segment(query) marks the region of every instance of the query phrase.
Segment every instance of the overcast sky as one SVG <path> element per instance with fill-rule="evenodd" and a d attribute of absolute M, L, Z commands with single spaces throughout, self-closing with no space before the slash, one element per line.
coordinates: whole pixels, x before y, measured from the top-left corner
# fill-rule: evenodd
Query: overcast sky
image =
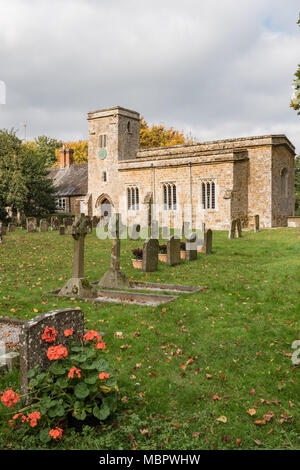
<path fill-rule="evenodd" d="M 300 153 L 300 117 L 289 105 L 292 93 L 292 83 L 300 58 L 300 29 L 296 24 L 299 11 L 299 0 L 50 0 L 0 0 L 0 79 L 6 83 L 6 104 L 0 104 L 0 128 L 16 128 L 20 137 L 25 135 L 20 123 L 26 120 L 29 140 L 41 134 L 66 140 L 87 139 L 87 111 L 118 105 L 138 111 L 150 123 L 161 123 L 191 133 L 198 141 L 274 133 L 285 133 Z"/>

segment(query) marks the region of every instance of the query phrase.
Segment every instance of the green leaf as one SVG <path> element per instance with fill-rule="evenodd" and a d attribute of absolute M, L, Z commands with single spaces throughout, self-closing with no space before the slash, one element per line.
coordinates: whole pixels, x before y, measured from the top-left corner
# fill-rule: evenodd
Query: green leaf
<path fill-rule="evenodd" d="M 62 365 L 56 362 L 55 362 L 49 367 L 49 371 L 55 375 L 61 375 L 65 373 L 66 371 L 65 367 Z"/>
<path fill-rule="evenodd" d="M 74 391 L 75 394 L 77 398 L 81 399 L 86 398 L 89 394 L 89 389 L 87 385 L 83 382 L 81 382 L 75 386 Z"/>
<path fill-rule="evenodd" d="M 103 402 L 100 408 L 96 405 L 94 406 L 93 411 L 94 416 L 100 420 L 100 421 L 104 420 L 109 416 L 110 412 L 110 410 L 107 404 Z"/>
<path fill-rule="evenodd" d="M 31 378 L 35 376 L 37 372 L 37 367 L 36 367 L 32 369 L 27 373 L 27 378 Z"/>
<path fill-rule="evenodd" d="M 48 416 L 51 418 L 57 417 L 61 417 L 64 416 L 65 412 L 65 407 L 63 405 L 59 405 L 59 404 L 54 407 L 50 408 L 48 412 Z"/>
<path fill-rule="evenodd" d="M 56 385 L 61 388 L 66 388 L 68 386 L 69 382 L 68 377 L 66 376 L 62 377 L 59 377 L 56 382 Z"/>
<path fill-rule="evenodd" d="M 51 440 L 51 436 L 49 436 L 49 434 L 50 428 L 46 428 L 40 431 L 40 433 L 39 437 L 40 437 L 41 442 L 46 443 L 47 443 Z"/>
<path fill-rule="evenodd" d="M 85 383 L 90 384 L 92 385 L 96 383 L 98 379 L 98 375 L 100 374 L 97 373 L 95 374 L 93 374 L 85 378 L 84 381 Z"/>
<path fill-rule="evenodd" d="M 86 413 L 84 409 L 80 409 L 82 410 L 75 410 L 74 413 L 74 417 L 78 420 L 84 420 L 86 417 Z"/>

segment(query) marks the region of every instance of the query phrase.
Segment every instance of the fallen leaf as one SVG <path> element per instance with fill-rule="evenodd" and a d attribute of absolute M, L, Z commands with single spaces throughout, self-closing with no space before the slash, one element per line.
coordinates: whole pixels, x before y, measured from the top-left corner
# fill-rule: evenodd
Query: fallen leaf
<path fill-rule="evenodd" d="M 256 410 L 252 408 L 252 409 L 247 410 L 247 413 L 252 416 L 256 414 Z"/>
<path fill-rule="evenodd" d="M 216 419 L 216 421 L 224 423 L 227 423 L 227 417 L 225 416 L 220 416 L 220 417 Z"/>
<path fill-rule="evenodd" d="M 235 443 L 236 447 L 239 447 L 240 444 L 242 439 L 241 438 L 237 438 Z"/>

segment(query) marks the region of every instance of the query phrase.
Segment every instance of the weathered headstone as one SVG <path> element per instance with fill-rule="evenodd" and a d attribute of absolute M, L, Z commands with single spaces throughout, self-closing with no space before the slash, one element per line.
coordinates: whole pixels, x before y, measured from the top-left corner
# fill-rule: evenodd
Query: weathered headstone
<path fill-rule="evenodd" d="M 48 222 L 46 219 L 41 219 L 40 222 L 40 232 L 48 232 L 49 223 Z"/>
<path fill-rule="evenodd" d="M 96 228 L 100 220 L 100 217 L 96 216 L 93 216 L 92 220 L 92 224 L 93 228 Z"/>
<path fill-rule="evenodd" d="M 230 223 L 230 225 L 228 237 L 229 239 L 233 239 L 235 238 L 236 226 L 236 219 L 232 219 Z"/>
<path fill-rule="evenodd" d="M 68 217 L 64 217 L 66 218 L 63 218 L 63 223 L 65 228 L 69 227 L 67 226 L 72 226 L 73 222 L 74 222 L 73 218 Z"/>
<path fill-rule="evenodd" d="M 51 229 L 52 231 L 56 230 L 59 230 L 60 224 L 60 218 L 56 216 L 52 216 L 51 219 Z"/>
<path fill-rule="evenodd" d="M 259 216 L 258 214 L 254 216 L 254 232 L 259 232 Z"/>
<path fill-rule="evenodd" d="M 203 249 L 203 253 L 206 254 L 211 254 L 212 252 L 212 231 L 213 230 L 209 229 L 205 231 L 204 245 Z"/>
<path fill-rule="evenodd" d="M 1 228 L 0 228 L 2 236 L 6 235 L 7 229 L 7 228 L 2 222 L 1 224 Z"/>
<path fill-rule="evenodd" d="M 167 264 L 171 266 L 178 264 L 181 262 L 180 253 L 180 239 L 176 238 L 173 235 L 167 242 Z"/>
<path fill-rule="evenodd" d="M 37 219 L 34 217 L 30 217 L 26 218 L 26 224 L 27 232 L 35 232 L 37 229 Z"/>
<path fill-rule="evenodd" d="M 76 309 L 64 309 L 62 310 L 56 310 L 45 313 L 27 322 L 22 326 L 20 334 L 20 371 L 21 393 L 25 395 L 28 393 L 28 381 L 27 374 L 29 370 L 38 365 L 41 370 L 50 366 L 51 362 L 47 357 L 47 351 L 50 346 L 61 344 L 65 346 L 68 341 L 63 332 L 67 329 L 75 330 L 71 338 L 80 340 L 84 332 L 84 316 L 82 310 Z M 42 339 L 43 334 L 45 329 L 50 327 L 55 328 L 57 335 L 55 343 L 49 343 Z"/>
<path fill-rule="evenodd" d="M 198 246 L 197 239 L 197 234 L 195 233 L 190 233 L 186 238 L 186 260 L 188 261 L 192 261 L 197 259 L 197 244 Z"/>
<path fill-rule="evenodd" d="M 7 231 L 10 233 L 10 232 L 14 232 L 16 229 L 16 225 L 13 223 L 8 223 Z"/>
<path fill-rule="evenodd" d="M 60 226 L 59 229 L 59 235 L 64 235 L 65 233 L 65 227 L 64 226 Z"/>
<path fill-rule="evenodd" d="M 87 233 L 87 227 L 85 215 L 81 214 L 80 216 L 76 216 L 73 225 L 71 226 L 72 230 L 72 235 L 74 240 L 73 267 L 72 278 L 68 280 L 64 287 L 58 293 L 59 296 L 68 296 L 72 295 L 84 298 L 96 297 L 96 290 L 90 285 L 88 281 L 84 280 L 84 240 Z"/>
<path fill-rule="evenodd" d="M 242 229 L 241 220 L 242 219 L 238 218 L 236 220 L 236 230 L 237 236 L 238 238 L 242 238 Z"/>
<path fill-rule="evenodd" d="M 130 288 L 130 283 L 125 274 L 120 267 L 120 231 L 124 229 L 121 220 L 120 214 L 116 213 L 111 216 L 109 223 L 109 233 L 113 236 L 112 240 L 111 261 L 110 268 L 103 276 L 98 283 L 98 287 L 105 288 Z"/>
<path fill-rule="evenodd" d="M 158 264 L 158 257 L 159 243 L 157 239 L 154 239 L 150 238 L 145 241 L 143 245 L 143 253 L 142 270 L 145 272 L 152 272 L 157 270 Z"/>

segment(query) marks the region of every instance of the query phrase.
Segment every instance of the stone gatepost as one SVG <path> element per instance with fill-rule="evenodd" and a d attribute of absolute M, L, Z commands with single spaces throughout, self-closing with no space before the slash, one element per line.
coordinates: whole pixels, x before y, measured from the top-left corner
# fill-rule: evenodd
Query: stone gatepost
<path fill-rule="evenodd" d="M 142 270 L 145 272 L 152 272 L 157 270 L 158 264 L 158 259 L 159 243 L 157 239 L 154 239 L 150 238 L 145 241 L 143 247 L 143 253 Z"/>
<path fill-rule="evenodd" d="M 88 281 L 84 280 L 84 242 L 87 231 L 87 226 L 85 214 L 81 214 L 80 216 L 76 216 L 73 225 L 71 226 L 72 230 L 72 236 L 74 240 L 73 265 L 72 278 L 68 280 L 64 287 L 58 293 L 59 296 L 77 296 L 83 298 L 89 298 L 97 296 L 96 290 L 90 285 Z"/>
<path fill-rule="evenodd" d="M 112 241 L 111 259 L 110 268 L 99 281 L 98 287 L 103 288 L 130 288 L 130 283 L 124 272 L 120 268 L 120 232 L 127 228 L 122 224 L 120 214 L 116 213 L 111 216 L 109 221 L 108 228 L 110 235 L 113 236 Z"/>
<path fill-rule="evenodd" d="M 181 260 L 180 255 L 180 239 L 176 238 L 173 235 L 167 242 L 167 264 L 170 266 L 177 265 L 175 264 L 180 264 Z"/>

